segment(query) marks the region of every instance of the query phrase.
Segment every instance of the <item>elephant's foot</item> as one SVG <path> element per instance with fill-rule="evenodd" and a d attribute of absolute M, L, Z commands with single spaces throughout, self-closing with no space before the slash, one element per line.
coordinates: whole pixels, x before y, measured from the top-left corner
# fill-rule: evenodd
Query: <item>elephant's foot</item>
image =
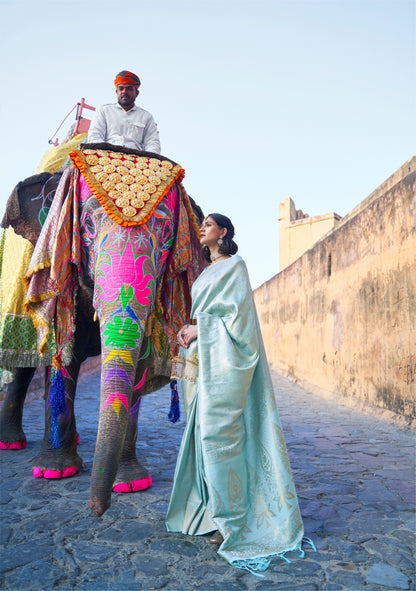
<path fill-rule="evenodd" d="M 128 483 L 121 483 L 113 485 L 113 492 L 122 493 L 126 493 L 135 492 L 149 488 L 152 484 L 152 479 L 150 473 L 147 477 L 140 479 L 134 480 Z"/>
<path fill-rule="evenodd" d="M 123 459 L 120 461 L 115 481 L 112 490 L 119 493 L 128 493 L 148 489 L 152 484 L 152 479 L 149 473 L 138 461 L 135 455 L 130 455 L 132 457 Z"/>
<path fill-rule="evenodd" d="M 18 450 L 25 449 L 27 445 L 26 437 L 22 427 L 21 413 L 17 412 L 15 408 L 10 405 L 6 406 L 5 403 L 0 415 L 0 449 L 7 450 Z"/>
<path fill-rule="evenodd" d="M 55 470 L 47 469 L 43 470 L 39 467 L 32 467 L 32 472 L 35 478 L 57 479 L 70 477 L 78 473 L 81 470 L 73 466 L 66 468 L 63 470 Z"/>
<path fill-rule="evenodd" d="M 7 387 L 7 392 L 0 413 L 0 449 L 5 450 L 21 450 L 27 448 L 27 443 L 25 434 L 22 425 L 23 408 L 27 390 L 36 368 L 17 368 L 15 371 L 15 378 Z"/>
<path fill-rule="evenodd" d="M 82 458 L 76 452 L 76 446 L 70 450 L 62 448 L 60 449 L 52 449 L 50 446 L 43 443 L 41 451 L 32 463 L 32 471 L 35 478 L 57 479 L 70 477 L 80 472 L 82 465 Z"/>
<path fill-rule="evenodd" d="M 25 449 L 27 445 L 26 437 L 21 427 L 10 424 L 5 427 L 2 423 L 0 426 L 0 449 L 5 450 L 18 450 Z"/>
<path fill-rule="evenodd" d="M 25 438 L 23 441 L 10 442 L 8 441 L 0 441 L 0 449 L 3 450 L 21 450 L 26 448 L 27 446 L 27 442 Z"/>

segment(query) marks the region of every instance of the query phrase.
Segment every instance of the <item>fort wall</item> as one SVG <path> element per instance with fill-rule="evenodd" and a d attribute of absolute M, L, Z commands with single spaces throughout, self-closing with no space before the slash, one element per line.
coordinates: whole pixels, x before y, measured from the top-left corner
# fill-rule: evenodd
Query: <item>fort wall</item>
<path fill-rule="evenodd" d="M 279 372 L 307 386 L 314 387 L 368 405 L 384 409 L 408 418 L 415 418 L 416 370 L 416 205 L 415 198 L 416 158 L 413 158 L 305 253 L 288 267 L 255 290 L 254 295 L 269 362 Z"/>
<path fill-rule="evenodd" d="M 279 272 L 287 267 L 337 224 L 341 217 L 334 212 L 311 217 L 300 210 L 296 210 L 294 202 L 290 197 L 286 197 L 284 201 L 280 203 L 279 210 Z"/>

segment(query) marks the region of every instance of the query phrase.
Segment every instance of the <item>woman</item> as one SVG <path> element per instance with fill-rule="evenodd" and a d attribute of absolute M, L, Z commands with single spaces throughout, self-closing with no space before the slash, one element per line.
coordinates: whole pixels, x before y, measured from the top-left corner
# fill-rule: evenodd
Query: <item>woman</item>
<path fill-rule="evenodd" d="M 236 253 L 238 248 L 233 240 L 234 229 L 230 220 L 221 214 L 210 214 L 201 225 L 200 239 L 205 255 L 210 264 L 193 284 L 191 317 L 194 324 L 182 327 L 176 338 L 183 349 L 184 361 L 182 388 L 187 421 L 178 457 L 172 493 L 166 521 L 168 531 L 180 531 L 193 536 L 215 532 L 210 541 L 220 544 L 219 554 L 233 565 L 253 572 L 265 570 L 269 566 L 271 558 L 296 549 L 302 553 L 303 525 L 283 436 L 245 262 Z"/>

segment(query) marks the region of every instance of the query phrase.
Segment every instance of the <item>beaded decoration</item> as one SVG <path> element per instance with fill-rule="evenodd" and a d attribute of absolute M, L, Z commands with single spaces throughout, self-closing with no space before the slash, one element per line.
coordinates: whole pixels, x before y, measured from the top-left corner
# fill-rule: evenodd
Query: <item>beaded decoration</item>
<path fill-rule="evenodd" d="M 101 149 L 85 149 L 74 150 L 70 154 L 71 160 L 83 175 L 91 190 L 104 208 L 107 214 L 116 222 L 125 226 L 133 226 L 143 224 L 149 219 L 160 202 L 174 183 L 183 179 L 184 171 L 181 166 L 161 157 L 149 157 Z"/>

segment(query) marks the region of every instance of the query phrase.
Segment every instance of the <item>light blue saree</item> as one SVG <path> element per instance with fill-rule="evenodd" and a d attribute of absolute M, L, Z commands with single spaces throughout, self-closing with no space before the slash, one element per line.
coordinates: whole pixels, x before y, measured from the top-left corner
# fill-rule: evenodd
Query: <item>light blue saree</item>
<path fill-rule="evenodd" d="M 192 287 L 192 317 L 197 319 L 198 337 L 184 353 L 186 361 L 182 390 L 187 420 L 177 462 L 172 493 L 166 521 L 168 531 L 177 531 L 193 535 L 201 535 L 219 529 L 224 539 L 218 553 L 232 565 L 255 572 L 265 570 L 274 556 L 281 556 L 292 550 L 301 550 L 303 526 L 285 443 L 277 408 L 246 266 L 240 256 L 236 255 L 225 261 L 216 263 L 204 270 Z M 192 362 L 198 358 L 198 376 L 192 370 Z"/>

